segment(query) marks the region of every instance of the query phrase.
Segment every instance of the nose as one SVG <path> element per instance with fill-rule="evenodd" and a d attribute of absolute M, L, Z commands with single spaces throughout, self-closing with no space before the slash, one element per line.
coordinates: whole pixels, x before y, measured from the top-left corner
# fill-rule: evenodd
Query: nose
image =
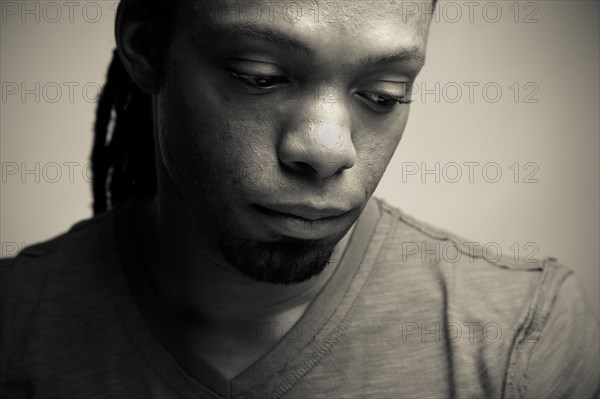
<path fill-rule="evenodd" d="M 342 103 L 325 103 L 315 104 L 292 118 L 284 129 L 279 143 L 278 154 L 280 161 L 287 167 L 296 173 L 317 175 L 321 179 L 335 175 L 342 171 L 353 167 L 356 161 L 356 152 L 352 139 L 352 134 L 349 113 Z"/>

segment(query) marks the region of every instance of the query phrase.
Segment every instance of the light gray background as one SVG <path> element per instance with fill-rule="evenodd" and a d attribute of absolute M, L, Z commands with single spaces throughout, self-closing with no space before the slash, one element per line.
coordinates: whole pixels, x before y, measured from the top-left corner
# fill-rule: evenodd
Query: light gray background
<path fill-rule="evenodd" d="M 595 1 L 505 1 L 495 2 L 441 1 L 432 27 L 426 65 L 416 85 L 431 91 L 425 96 L 417 92 L 403 140 L 376 194 L 420 219 L 514 257 L 517 246 L 520 260 L 536 250 L 536 257 L 552 255 L 576 271 L 597 314 L 600 307 L 599 286 L 600 245 L 599 82 L 599 3 Z M 1 73 L 2 91 L 0 136 L 2 171 L 0 205 L 2 256 L 12 255 L 17 248 L 53 237 L 79 220 L 91 216 L 91 190 L 86 175 L 98 86 L 102 85 L 114 42 L 112 31 L 117 1 L 91 1 L 67 2 L 37 1 L 1 1 Z M 465 162 L 478 162 L 471 182 Z M 433 169 L 439 161 L 439 172 L 421 176 L 422 168 Z M 536 182 L 525 183 L 530 172 L 535 172 Z M 497 183 L 493 182 L 498 166 L 503 175 Z M 456 180 L 456 164 L 461 165 L 462 176 Z M 494 103 L 498 86 L 503 93 Z M 22 97 L 24 85 L 30 92 Z M 419 173 L 406 175 L 416 167 Z M 515 161 L 520 174 L 515 176 Z"/>

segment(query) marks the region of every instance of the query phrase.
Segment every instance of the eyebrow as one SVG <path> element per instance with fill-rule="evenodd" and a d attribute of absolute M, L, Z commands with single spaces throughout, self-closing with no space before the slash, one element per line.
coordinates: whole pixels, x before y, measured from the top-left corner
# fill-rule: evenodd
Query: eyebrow
<path fill-rule="evenodd" d="M 259 40 L 267 41 L 280 48 L 293 51 L 301 54 L 309 58 L 314 58 L 315 54 L 314 50 L 302 42 L 279 31 L 266 27 L 259 28 L 254 25 L 247 24 L 235 25 L 212 27 L 213 34 L 234 37 L 241 36 Z M 378 56 L 371 55 L 363 58 L 357 62 L 360 65 L 384 65 L 402 62 L 406 63 L 409 62 L 417 68 L 423 67 L 425 60 L 425 55 L 418 47 L 411 47 L 393 54 L 389 54 Z"/>
<path fill-rule="evenodd" d="M 369 56 L 364 58 L 359 61 L 359 64 L 366 65 L 385 65 L 393 63 L 405 62 L 403 63 L 409 62 L 417 68 L 422 67 L 425 63 L 425 55 L 420 49 L 416 48 L 408 48 L 408 49 L 392 54 L 380 56 Z"/>
<path fill-rule="evenodd" d="M 256 26 L 243 24 L 243 25 L 224 26 L 212 27 L 212 31 L 217 35 L 232 36 L 230 37 L 240 36 L 267 41 L 283 49 L 292 50 L 311 58 L 314 58 L 314 51 L 298 40 L 288 36 L 276 30 L 267 27 L 261 28 L 257 28 Z"/>

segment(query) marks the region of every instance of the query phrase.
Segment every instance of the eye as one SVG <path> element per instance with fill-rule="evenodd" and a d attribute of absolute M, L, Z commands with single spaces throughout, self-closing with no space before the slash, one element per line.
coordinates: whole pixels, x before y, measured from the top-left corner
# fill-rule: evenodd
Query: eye
<path fill-rule="evenodd" d="M 226 72 L 235 79 L 252 88 L 262 90 L 273 90 L 278 88 L 290 82 L 285 76 L 257 75 L 249 75 L 245 74 L 232 70 L 227 70 Z"/>
<path fill-rule="evenodd" d="M 368 101 L 367 105 L 369 105 L 375 112 L 384 113 L 391 111 L 397 104 L 409 104 L 413 101 L 405 96 L 397 96 L 391 95 L 372 92 L 358 92 L 357 95 L 364 99 Z"/>

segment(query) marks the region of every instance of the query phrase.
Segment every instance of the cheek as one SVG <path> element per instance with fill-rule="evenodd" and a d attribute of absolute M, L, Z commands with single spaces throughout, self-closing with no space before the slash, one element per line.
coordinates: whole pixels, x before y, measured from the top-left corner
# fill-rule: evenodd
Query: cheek
<path fill-rule="evenodd" d="M 363 126 L 361 132 L 355 140 L 355 145 L 359 161 L 361 177 L 367 190 L 373 192 L 383 175 L 402 137 L 407 121 L 409 111 L 408 106 L 405 111 L 397 118 L 388 122 Z"/>
<path fill-rule="evenodd" d="M 219 95 L 214 92 L 207 93 L 204 83 L 185 78 L 184 71 L 176 71 L 175 76 L 181 76 L 177 81 L 171 80 L 164 86 L 158 101 L 159 127 L 159 141 L 163 162 L 171 177 L 183 191 L 192 194 L 221 191 L 240 190 L 257 182 L 274 160 L 273 143 L 269 145 L 273 130 L 267 119 L 258 117 L 256 112 L 245 112 L 237 99 Z"/>
<path fill-rule="evenodd" d="M 374 192 L 381 179 L 392 156 L 395 146 L 385 141 L 373 140 L 363 149 L 359 153 L 361 170 L 360 171 L 362 181 L 366 192 L 370 195 Z"/>

